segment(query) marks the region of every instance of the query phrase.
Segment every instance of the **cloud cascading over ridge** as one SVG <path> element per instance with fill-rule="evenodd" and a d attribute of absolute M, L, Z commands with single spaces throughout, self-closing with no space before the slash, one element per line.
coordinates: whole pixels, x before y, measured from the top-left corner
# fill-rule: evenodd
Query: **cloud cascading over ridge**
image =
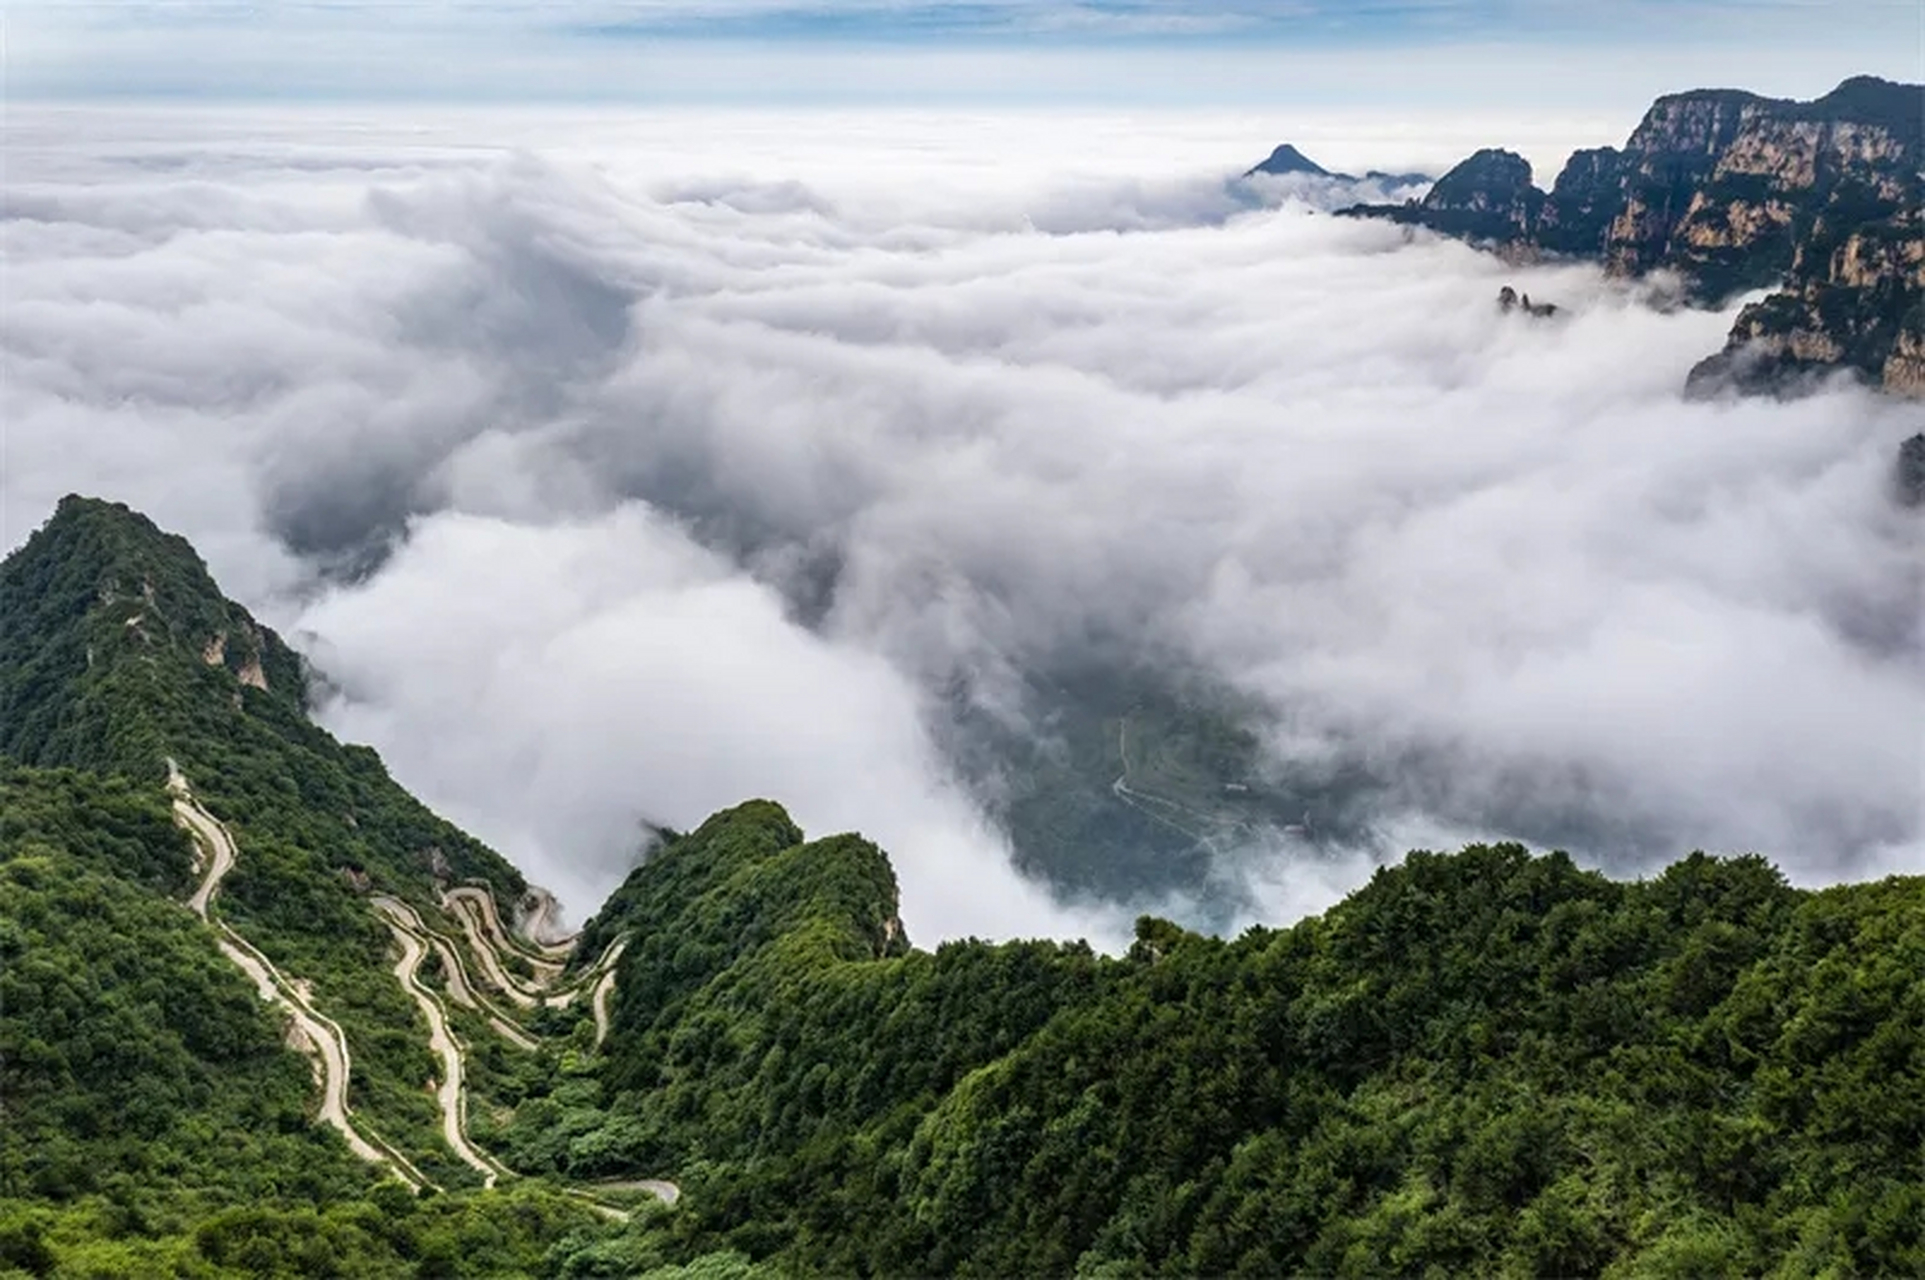
<path fill-rule="evenodd" d="M 1904 410 L 1843 386 L 1800 402 L 1682 403 L 1685 369 L 1720 344 L 1730 316 L 1665 309 L 1584 267 L 1511 268 L 1460 246 L 1315 213 L 1313 189 L 1234 192 L 1223 180 L 1277 141 L 1244 123 L 836 117 L 833 126 L 730 115 L 616 119 L 453 117 L 413 131 L 336 120 L 45 111 L 11 120 L 2 538 L 15 545 L 68 489 L 128 500 L 196 539 L 226 583 L 309 646 L 336 689 L 329 723 L 382 749 L 400 778 L 584 906 L 618 877 L 644 820 L 686 827 L 720 804 L 768 793 L 814 832 L 859 826 L 895 855 L 915 937 L 1115 928 L 1115 909 L 1063 908 L 1020 878 L 941 751 L 942 697 L 957 685 L 1021 722 L 1023 673 L 1119 643 L 1202 672 L 1271 709 L 1269 755 L 1280 770 L 1355 757 L 1395 782 L 1380 796 L 1386 828 L 1572 837 L 1583 854 L 1631 867 L 1693 848 L 1763 850 L 1806 880 L 1872 872 L 1920 854 L 1924 704 L 1916 524 L 1882 494 Z M 1275 916 L 1322 905 L 1354 880 L 1362 864 L 1296 867 L 1251 851 L 1232 868 Z M 1564 305 L 1557 323 L 1530 325 L 1491 306 L 1505 281 Z M 1361 170 L 1374 158 L 1356 141 L 1327 161 Z"/>

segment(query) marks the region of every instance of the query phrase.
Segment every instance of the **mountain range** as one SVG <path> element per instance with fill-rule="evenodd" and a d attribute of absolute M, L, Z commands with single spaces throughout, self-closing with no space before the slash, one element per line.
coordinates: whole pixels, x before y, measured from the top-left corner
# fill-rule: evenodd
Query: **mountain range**
<path fill-rule="evenodd" d="M 307 718 L 304 659 L 217 588 L 194 549 L 124 506 L 70 496 L 0 572 L 0 1276 L 647 1276 L 656 1280 L 801 1275 L 1918 1274 L 1925 1251 L 1925 878 L 1796 890 L 1763 859 L 1688 856 L 1648 882 L 1621 883 L 1512 844 L 1410 854 L 1324 916 L 1223 941 L 1144 916 L 1124 956 L 1072 941 L 910 943 L 888 855 L 855 833 L 809 839 L 775 802 L 753 799 L 660 840 L 574 939 L 552 936 L 550 903 L 507 860 L 415 802 L 367 748 L 341 744 Z"/>
<path fill-rule="evenodd" d="M 369 748 L 336 741 L 309 713 L 324 672 L 219 587 L 195 547 L 120 503 L 72 495 L 0 565 L 0 1277 L 626 1277 L 737 1280 L 786 1275 L 1644 1275 L 1925 1275 L 1925 876 L 1800 889 L 1763 858 L 1690 852 L 1646 880 L 1620 881 L 1518 843 L 1409 851 L 1321 916 L 1219 938 L 1146 914 L 1122 955 L 1052 939 L 915 945 L 889 854 L 858 833 L 805 833 L 775 798 L 747 798 L 685 831 L 661 830 L 576 935 L 556 930 L 557 903 L 507 857 L 422 805 Z M 1775 390 L 1846 368 L 1900 396 L 1921 391 L 1920 87 L 1860 78 L 1811 103 L 1708 90 L 1661 98 L 1624 147 L 1578 152 L 1547 193 L 1519 155 L 1481 150 L 1409 203 L 1351 210 L 1530 256 L 1594 260 L 1623 276 L 1672 271 L 1700 304 L 1764 289 L 1693 386 Z M 1254 707 L 1119 653 L 1034 676 L 1051 740 L 961 722 L 958 772 L 1019 776 L 1001 812 L 1025 869 L 1157 894 L 1202 875 L 1212 843 L 1261 829 L 1304 853 L 1361 831 L 1371 778 L 1349 766 L 1313 780 L 1264 778 Z M 1423 174 L 1333 175 L 1286 143 L 1246 175 L 1378 188 L 1429 183 Z M 1891 483 L 1898 503 L 1925 505 L 1925 434 L 1901 445 Z"/>
<path fill-rule="evenodd" d="M 1925 396 L 1925 179 L 1925 86 L 1856 76 L 1812 102 L 1775 99 L 1735 90 L 1697 90 L 1658 98 L 1623 146 L 1575 151 L 1547 192 L 1536 186 L 1525 158 L 1501 149 L 1481 149 L 1444 174 L 1423 197 L 1398 205 L 1357 205 L 1344 213 L 1382 218 L 1497 247 L 1513 255 L 1545 255 L 1601 262 L 1614 275 L 1676 274 L 1691 299 L 1712 305 L 1754 289 L 1772 292 L 1740 311 L 1723 350 L 1708 356 L 1691 372 L 1691 389 L 1786 390 L 1816 375 L 1845 370 L 1897 395 Z"/>

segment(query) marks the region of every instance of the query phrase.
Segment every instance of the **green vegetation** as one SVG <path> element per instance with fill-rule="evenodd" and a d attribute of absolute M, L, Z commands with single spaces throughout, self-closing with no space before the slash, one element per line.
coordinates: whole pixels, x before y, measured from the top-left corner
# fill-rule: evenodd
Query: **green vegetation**
<path fill-rule="evenodd" d="M 48 529 L 0 569 L 0 735 L 27 765 L 0 757 L 0 1276 L 551 1276 L 747 1280 L 785 1274 L 1835 1276 L 1925 1273 L 1925 878 L 1797 891 L 1762 859 L 1690 856 L 1651 881 L 1624 884 L 1512 845 L 1410 855 L 1321 918 L 1222 941 L 1146 916 L 1127 956 L 1047 941 L 909 946 L 887 855 L 854 834 L 809 841 L 776 804 L 754 800 L 663 840 L 586 929 L 586 962 L 624 938 L 609 1037 L 598 1051 L 583 1002 L 526 1016 L 540 1049 L 508 1045 L 475 1010 L 448 1010 L 469 1051 L 470 1134 L 522 1175 L 484 1192 L 438 1140 L 424 1027 L 391 973 L 389 939 L 360 894 L 371 884 L 416 902 L 430 928 L 456 934 L 429 894 L 434 877 L 465 866 L 512 895 L 520 877 L 399 791 L 370 752 L 336 745 L 301 716 L 298 661 L 215 592 L 192 553 L 124 509 L 69 499 Z M 219 804 L 243 851 L 220 903 L 349 1032 L 356 1114 L 449 1190 L 416 1198 L 315 1123 L 309 1068 L 184 899 L 193 855 L 158 784 L 168 754 Z M 1170 802 L 1202 807 L 1248 749 L 1220 718 L 1178 709 L 1146 712 L 1138 781 Z M 207 626 L 252 638 L 268 689 L 205 657 Z M 655 1205 L 642 1180 L 677 1182 L 678 1206 Z"/>
<path fill-rule="evenodd" d="M 308 1071 L 281 1043 L 279 1027 L 263 1012 L 247 980 L 216 951 L 211 934 L 186 910 L 154 891 L 177 892 L 190 863 L 189 850 L 158 791 L 68 771 L 44 772 L 0 764 L 0 1064 L 7 1141 L 0 1159 L 0 1194 L 64 1198 L 102 1196 L 137 1221 L 164 1214 L 168 1204 L 203 1193 L 245 1197 L 259 1192 L 263 1169 L 280 1167 L 291 1176 L 281 1188 L 311 1198 L 357 1193 L 373 1181 L 365 1168 L 307 1124 Z M 205 1187 L 178 1186 L 182 1171 L 192 1168 Z"/>
<path fill-rule="evenodd" d="M 436 1180 L 457 1187 L 473 1177 L 440 1143 L 433 1099 L 422 1090 L 436 1069 L 414 1006 L 389 973 L 390 934 L 366 909 L 362 889 L 386 890 L 432 910 L 435 877 L 480 879 L 510 902 L 526 888 L 521 875 L 495 853 L 439 818 L 392 781 L 373 750 L 339 744 L 306 717 L 302 662 L 274 633 L 222 596 L 192 547 L 121 505 L 70 496 L 42 529 L 0 567 L 0 751 L 29 765 L 78 767 L 151 786 L 157 798 L 168 758 L 176 759 L 209 809 L 227 822 L 245 853 L 224 884 L 217 909 L 280 967 L 311 983 L 316 1002 L 347 1031 L 353 1044 L 353 1105 Z"/>
<path fill-rule="evenodd" d="M 1200 678 L 1172 677 L 1178 660 L 1160 669 L 1097 660 L 1029 687 L 1035 726 L 1020 733 L 958 707 L 968 745 L 959 752 L 988 790 L 1005 795 L 1001 816 L 1010 833 L 1018 864 L 1033 876 L 1113 897 L 1153 897 L 1192 888 L 1211 874 L 1214 848 L 1308 822 L 1312 838 L 1359 836 L 1356 814 L 1379 783 L 1348 761 L 1279 778 L 1264 773 L 1258 732 L 1266 727 L 1261 707 Z M 1243 905 L 1223 900 L 1212 906 L 1225 921 Z"/>
<path fill-rule="evenodd" d="M 848 837 L 803 844 L 773 807 L 753 804 L 717 817 L 634 874 L 627 903 L 640 945 L 623 959 L 615 1037 L 603 1065 L 525 1109 L 508 1141 L 520 1160 L 588 1174 L 677 1172 L 687 1197 L 667 1230 L 690 1255 L 730 1248 L 798 1272 L 1037 1274 L 1916 1274 L 1925 1262 L 1925 881 L 1907 878 L 1810 894 L 1792 889 L 1763 860 L 1690 857 L 1650 883 L 1622 884 L 1511 845 L 1411 856 L 1321 919 L 1224 942 L 1146 918 L 1126 959 L 1037 942 L 898 953 L 885 939 L 894 894 L 870 848 Z"/>
<path fill-rule="evenodd" d="M 372 1277 L 535 1275 L 608 1234 L 605 1223 L 575 1199 L 532 1186 L 507 1193 L 440 1197 L 419 1201 L 351 1155 L 333 1133 L 310 1123 L 311 1075 L 243 976 L 216 951 L 212 933 L 172 898 L 184 890 L 191 854 L 158 789 L 77 772 L 32 770 L 0 761 L 0 1275 L 99 1277 L 324 1275 Z"/>
<path fill-rule="evenodd" d="M 40 531 L 0 566 L 0 753 L 30 765 L 75 767 L 161 782 L 166 757 L 176 758 L 212 811 L 253 837 L 286 845 L 284 856 L 305 866 L 258 872 L 252 894 L 243 875 L 229 891 L 271 928 L 298 929 L 311 920 L 322 935 L 340 924 L 339 906 L 315 891 L 312 872 L 369 874 L 377 886 L 418 897 L 436 877 L 485 882 L 510 903 L 527 888 L 520 874 L 491 850 L 438 818 L 391 780 L 373 750 L 340 744 L 306 717 L 303 663 L 274 633 L 222 596 L 190 545 L 121 505 L 69 496 Z"/>

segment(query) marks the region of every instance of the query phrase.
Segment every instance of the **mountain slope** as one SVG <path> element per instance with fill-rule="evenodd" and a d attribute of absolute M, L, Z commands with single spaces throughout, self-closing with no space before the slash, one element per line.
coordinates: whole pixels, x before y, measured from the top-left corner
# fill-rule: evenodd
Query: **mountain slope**
<path fill-rule="evenodd" d="M 486 847 L 430 813 L 388 777 L 372 751 L 340 745 L 306 717 L 303 663 L 273 632 L 223 596 L 192 547 L 121 505 L 69 496 L 42 528 L 0 566 L 0 752 L 31 765 L 76 767 L 162 780 L 168 756 L 177 759 L 223 817 L 304 842 L 345 866 L 423 890 L 436 878 L 483 879 L 511 901 L 527 889 L 520 873 Z"/>
<path fill-rule="evenodd" d="M 372 750 L 341 745 L 306 718 L 301 660 L 271 631 L 221 594 L 190 545 L 123 506 L 72 496 L 0 569 L 0 750 L 26 764 L 77 766 L 161 788 L 171 758 L 246 853 L 221 885 L 220 911 L 274 965 L 308 983 L 317 1002 L 354 1043 L 350 1092 L 373 1126 L 437 1180 L 460 1185 L 471 1175 L 439 1142 L 435 1104 L 416 1088 L 436 1071 L 412 1000 L 389 973 L 390 932 L 367 908 L 365 894 L 381 890 L 433 910 L 438 883 L 476 878 L 512 903 L 527 888 L 521 875 L 495 853 L 431 813 L 391 780 Z"/>
<path fill-rule="evenodd" d="M 151 1277 L 530 1275 L 544 1269 L 549 1252 L 573 1232 L 591 1243 L 601 1221 L 581 1203 L 534 1186 L 487 1199 L 456 1195 L 417 1202 L 308 1119 L 313 1087 L 308 1068 L 246 980 L 217 952 L 214 935 L 179 904 L 188 884 L 188 847 L 157 787 L 70 770 L 35 770 L 0 761 L 0 1276 Z"/>
<path fill-rule="evenodd" d="M 356 1196 L 373 1184 L 367 1170 L 306 1125 L 307 1071 L 236 973 L 190 916 L 153 890 L 177 895 L 189 860 L 186 842 L 156 790 L 70 771 L 38 771 L 0 763 L 0 1013 L 6 1051 L 0 1058 L 0 1096 L 9 1135 L 0 1182 L 5 1195 L 124 1194 L 149 1171 L 191 1165 L 209 1174 L 213 1189 L 244 1196 L 259 1191 L 257 1177 L 269 1165 L 299 1169 L 302 1195 Z"/>

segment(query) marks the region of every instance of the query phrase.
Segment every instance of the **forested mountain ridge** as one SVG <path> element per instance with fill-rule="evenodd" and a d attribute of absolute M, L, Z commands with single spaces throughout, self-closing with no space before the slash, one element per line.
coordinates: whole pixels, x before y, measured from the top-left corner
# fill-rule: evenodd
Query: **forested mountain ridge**
<path fill-rule="evenodd" d="M 264 691 L 207 654 L 207 626 L 258 627 L 212 591 L 197 557 L 123 507 L 74 499 L 0 570 L 0 689 L 40 728 L 0 733 L 72 768 L 0 768 L 0 1275 L 392 1276 L 1104 1275 L 1876 1275 L 1925 1273 L 1925 878 L 1796 890 L 1764 859 L 1689 856 L 1652 880 L 1626 884 L 1511 844 L 1407 856 L 1320 918 L 1217 940 L 1145 916 L 1127 955 L 1106 958 L 1079 941 L 909 943 L 887 854 L 855 834 L 809 839 L 777 804 L 751 800 L 661 842 L 585 928 L 576 971 L 616 958 L 606 1028 L 573 1004 L 493 1005 L 526 1046 L 458 1006 L 460 947 L 428 978 L 466 1051 L 472 1139 L 515 1175 L 488 1192 L 436 1141 L 424 1031 L 359 878 L 438 920 L 425 832 L 453 859 L 460 837 L 405 796 L 364 749 L 338 747 L 300 716 L 296 660 L 262 634 Z M 216 950 L 216 934 L 183 907 L 191 851 L 169 816 L 153 750 L 175 755 L 236 833 L 232 921 L 313 986 L 355 1045 L 356 1106 L 449 1191 L 418 1199 L 310 1120 L 314 1087 L 278 1022 Z M 662 1177 L 680 1184 L 672 1211 L 630 1197 L 625 1220 L 580 1191 L 619 1197 Z"/>
<path fill-rule="evenodd" d="M 625 955 L 614 1037 L 596 1090 L 554 1101 L 511 1138 L 530 1160 L 588 1161 L 578 1173 L 677 1160 L 688 1195 L 672 1226 L 685 1251 L 733 1248 L 808 1274 L 1517 1275 L 1916 1274 L 1925 1263 L 1925 883 L 1912 877 L 1811 893 L 1790 888 L 1763 859 L 1688 857 L 1651 882 L 1624 884 L 1512 845 L 1410 855 L 1322 918 L 1222 942 L 1146 917 L 1128 957 L 1103 959 L 1080 945 L 952 943 L 932 953 L 897 949 L 875 922 L 891 901 L 864 848 L 843 838 L 782 848 L 787 820 L 763 805 L 722 815 L 636 872 L 623 892 L 627 928 L 657 945 Z M 818 896 L 779 938 L 753 937 L 770 880 L 810 883 L 808 867 L 861 892 Z"/>
<path fill-rule="evenodd" d="M 1575 151 L 1547 193 L 1533 185 L 1530 164 L 1510 152 L 1482 150 L 1442 177 L 1422 200 L 1401 206 L 1358 206 L 1347 213 L 1391 219 L 1507 248 L 1596 260 L 1618 275 L 1677 272 L 1694 298 L 1711 304 L 1751 288 L 1776 291 L 1739 314 L 1724 352 L 1702 362 L 1692 379 L 1701 388 L 1732 380 L 1750 389 L 1771 389 L 1816 371 L 1853 370 L 1898 395 L 1925 395 L 1925 120 L 1925 86 L 1860 76 L 1809 102 L 1775 99 L 1734 90 L 1698 90 L 1659 97 L 1623 145 Z"/>
<path fill-rule="evenodd" d="M 223 818 L 283 835 L 283 826 L 325 828 L 306 832 L 309 847 L 336 859 L 334 868 L 381 876 L 397 887 L 424 889 L 436 878 L 486 881 L 509 902 L 527 889 L 520 872 L 491 850 L 429 812 L 391 780 L 373 751 L 337 743 L 307 717 L 303 661 L 274 632 L 222 595 L 191 545 L 124 506 L 70 495 L 42 528 L 0 566 L 0 751 L 22 763 L 164 779 L 166 758 L 176 759 Z M 245 900 L 245 873 L 228 890 Z"/>

